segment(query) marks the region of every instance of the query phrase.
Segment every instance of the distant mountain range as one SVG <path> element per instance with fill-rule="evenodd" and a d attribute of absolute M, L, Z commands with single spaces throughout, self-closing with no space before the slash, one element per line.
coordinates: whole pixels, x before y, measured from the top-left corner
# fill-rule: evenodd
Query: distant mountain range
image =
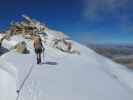
<path fill-rule="evenodd" d="M 123 44 L 125 45 L 113 44 L 89 44 L 86 46 L 94 50 L 98 53 L 109 58 L 110 58 L 116 62 L 119 63 L 126 65 L 128 68 L 133 68 L 133 45 L 129 45 Z"/>

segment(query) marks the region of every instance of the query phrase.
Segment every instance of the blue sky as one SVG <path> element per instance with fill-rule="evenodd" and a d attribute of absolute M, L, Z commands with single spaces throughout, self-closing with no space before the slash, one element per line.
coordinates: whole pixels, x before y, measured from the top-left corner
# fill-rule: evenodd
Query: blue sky
<path fill-rule="evenodd" d="M 8 27 L 11 21 L 14 20 L 20 20 L 22 14 L 25 14 L 32 17 L 37 19 L 46 23 L 48 23 L 48 26 L 54 29 L 62 31 L 71 36 L 72 38 L 73 39 L 83 43 L 124 43 L 122 44 L 131 43 L 132 45 L 133 41 L 133 1 L 131 0 L 5 0 L 1 0 L 0 7 L 0 29 L 3 30 Z"/>

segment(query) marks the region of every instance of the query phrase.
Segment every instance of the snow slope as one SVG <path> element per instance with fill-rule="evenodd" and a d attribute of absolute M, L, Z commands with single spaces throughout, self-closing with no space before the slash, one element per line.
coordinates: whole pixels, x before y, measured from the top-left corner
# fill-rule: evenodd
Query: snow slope
<path fill-rule="evenodd" d="M 20 54 L 15 52 L 15 50 L 11 50 L 10 52 L 6 53 L 0 57 L 0 80 L 1 78 L 0 85 L 0 100 L 15 100 L 17 96 L 16 90 L 20 88 L 22 84 L 26 77 L 27 77 L 26 81 L 21 89 L 20 94 L 18 100 L 133 100 L 133 96 L 131 76 L 133 76 L 131 72 L 126 69 L 125 67 L 115 63 L 110 60 L 103 57 L 97 54 L 92 50 L 77 43 L 76 44 L 80 49 L 81 54 L 80 55 L 64 53 L 56 49 L 46 46 L 45 57 L 45 64 L 40 65 L 36 65 L 36 61 L 35 56 L 33 49 L 31 45 L 31 41 L 25 40 L 30 50 L 30 54 Z M 20 41 L 24 40 L 21 36 L 16 36 L 9 41 L 5 41 L 4 46 L 8 48 L 13 45 Z M 12 41 L 13 43 L 9 42 Z"/>

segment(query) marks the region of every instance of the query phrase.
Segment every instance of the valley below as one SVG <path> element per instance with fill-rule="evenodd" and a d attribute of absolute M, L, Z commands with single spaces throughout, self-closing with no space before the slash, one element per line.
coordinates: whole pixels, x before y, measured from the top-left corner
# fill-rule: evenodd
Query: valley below
<path fill-rule="evenodd" d="M 133 69 L 133 45 L 125 45 L 111 44 L 107 45 L 103 44 L 89 44 L 86 46 L 92 49 L 96 52 L 102 55 L 111 59 L 116 62 L 124 65 L 131 69 Z"/>

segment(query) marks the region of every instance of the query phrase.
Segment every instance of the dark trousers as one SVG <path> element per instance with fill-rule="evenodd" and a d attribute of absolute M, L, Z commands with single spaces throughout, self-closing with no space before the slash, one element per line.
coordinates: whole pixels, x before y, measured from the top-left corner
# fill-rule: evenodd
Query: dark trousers
<path fill-rule="evenodd" d="M 42 48 L 41 47 L 39 48 L 35 48 L 35 52 L 37 57 L 37 64 L 40 64 L 41 62 L 41 58 Z"/>

